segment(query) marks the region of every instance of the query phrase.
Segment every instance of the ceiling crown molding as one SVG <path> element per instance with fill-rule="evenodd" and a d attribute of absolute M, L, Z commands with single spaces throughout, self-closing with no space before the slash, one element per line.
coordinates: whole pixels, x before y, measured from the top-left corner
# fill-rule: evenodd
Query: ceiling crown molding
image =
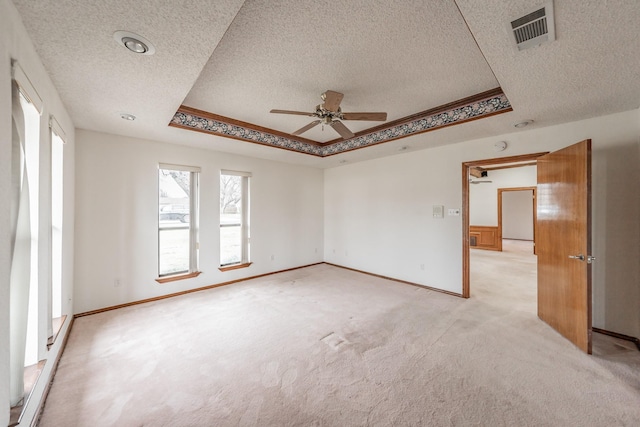
<path fill-rule="evenodd" d="M 339 139 L 323 143 L 292 135 L 185 106 L 181 106 L 175 114 L 169 126 L 265 145 L 320 157 L 324 157 L 367 147 L 474 120 L 512 111 L 512 106 L 500 87 L 476 95 L 393 121 L 359 132 L 353 137 L 347 140 Z"/>

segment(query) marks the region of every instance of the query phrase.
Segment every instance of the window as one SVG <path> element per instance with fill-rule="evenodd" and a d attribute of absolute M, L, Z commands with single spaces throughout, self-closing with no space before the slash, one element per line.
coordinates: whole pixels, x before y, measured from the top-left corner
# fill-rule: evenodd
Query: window
<path fill-rule="evenodd" d="M 8 367 L 9 379 L 8 389 L 11 412 L 11 425 L 17 424 L 33 386 L 25 386 L 25 377 L 31 373 L 40 370 L 42 365 L 39 361 L 44 353 L 46 341 L 40 334 L 40 326 L 45 323 L 46 318 L 41 311 L 44 306 L 39 303 L 47 297 L 46 293 L 39 294 L 40 289 L 39 282 L 46 277 L 40 275 L 42 250 L 40 239 L 40 155 L 40 122 L 43 103 L 34 86 L 16 61 L 12 61 L 12 137 L 10 142 L 12 150 L 11 173 L 11 198 L 2 202 L 11 205 L 11 237 L 9 253 L 10 258 L 9 289 L 11 300 L 8 316 L 11 341 L 8 351 L 10 363 Z"/>
<path fill-rule="evenodd" d="M 250 265 L 249 258 L 249 179 L 252 174 L 245 172 L 230 171 L 222 170 L 220 178 L 220 270 L 243 267 Z"/>
<path fill-rule="evenodd" d="M 159 259 L 159 277 L 197 273 L 198 263 L 198 184 L 200 168 L 195 167 L 159 164 L 159 210 L 158 223 Z"/>
<path fill-rule="evenodd" d="M 39 259 L 39 207 L 40 129 L 40 113 L 34 104 L 20 92 L 20 101 L 24 119 L 25 141 L 25 160 L 26 172 L 24 185 L 28 194 L 29 204 L 27 209 L 29 213 L 30 245 L 30 278 L 26 349 L 24 366 L 30 366 L 38 363 L 39 341 L 38 332 L 39 316 L 38 306 L 39 294 L 39 271 L 38 267 Z"/>
<path fill-rule="evenodd" d="M 64 141 L 62 138 L 63 133 L 55 118 L 51 117 L 50 123 L 51 131 L 51 319 L 59 319 L 62 315 L 62 238 L 63 216 L 63 153 Z M 50 337 L 54 334 L 53 327 L 49 332 Z"/>

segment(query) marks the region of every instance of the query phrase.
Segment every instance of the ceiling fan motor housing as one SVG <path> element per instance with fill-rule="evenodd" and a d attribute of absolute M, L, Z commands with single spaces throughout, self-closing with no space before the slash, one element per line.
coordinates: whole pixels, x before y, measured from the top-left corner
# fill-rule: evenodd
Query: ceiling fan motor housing
<path fill-rule="evenodd" d="M 321 96 L 323 103 L 316 106 L 314 113 L 307 113 L 298 111 L 282 110 L 271 110 L 271 113 L 288 114 L 311 116 L 319 119 L 312 122 L 297 131 L 293 132 L 293 135 L 299 135 L 320 124 L 329 125 L 345 139 L 351 138 L 355 136 L 340 120 L 355 120 L 386 121 L 387 113 L 343 113 L 340 104 L 344 95 L 338 92 L 327 90 Z"/>
<path fill-rule="evenodd" d="M 342 112 L 341 108 L 334 112 L 326 109 L 321 105 L 317 105 L 314 115 L 322 120 L 324 124 L 329 124 L 332 120 L 337 119 L 342 119 Z"/>

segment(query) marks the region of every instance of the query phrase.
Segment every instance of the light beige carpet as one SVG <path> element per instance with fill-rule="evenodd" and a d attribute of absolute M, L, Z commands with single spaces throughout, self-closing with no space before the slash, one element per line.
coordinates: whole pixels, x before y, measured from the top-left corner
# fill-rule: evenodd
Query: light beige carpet
<path fill-rule="evenodd" d="M 77 319 L 61 361 L 39 426 L 544 426 L 591 426 L 640 425 L 640 353 L 628 344 L 597 335 L 595 356 L 586 356 L 535 317 L 535 273 L 523 273 L 536 261 L 531 254 L 473 252 L 472 298 L 467 300 L 326 265 L 319 265 L 202 292 Z M 490 271 L 502 263 L 512 266 L 492 278 Z M 513 257 L 509 263 L 500 257 Z"/>

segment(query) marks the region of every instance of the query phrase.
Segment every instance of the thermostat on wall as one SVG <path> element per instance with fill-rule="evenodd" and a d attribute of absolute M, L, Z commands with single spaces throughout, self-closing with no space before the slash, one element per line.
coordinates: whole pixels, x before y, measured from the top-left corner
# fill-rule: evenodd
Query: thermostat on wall
<path fill-rule="evenodd" d="M 433 218 L 444 218 L 444 206 L 442 205 L 433 205 Z"/>

